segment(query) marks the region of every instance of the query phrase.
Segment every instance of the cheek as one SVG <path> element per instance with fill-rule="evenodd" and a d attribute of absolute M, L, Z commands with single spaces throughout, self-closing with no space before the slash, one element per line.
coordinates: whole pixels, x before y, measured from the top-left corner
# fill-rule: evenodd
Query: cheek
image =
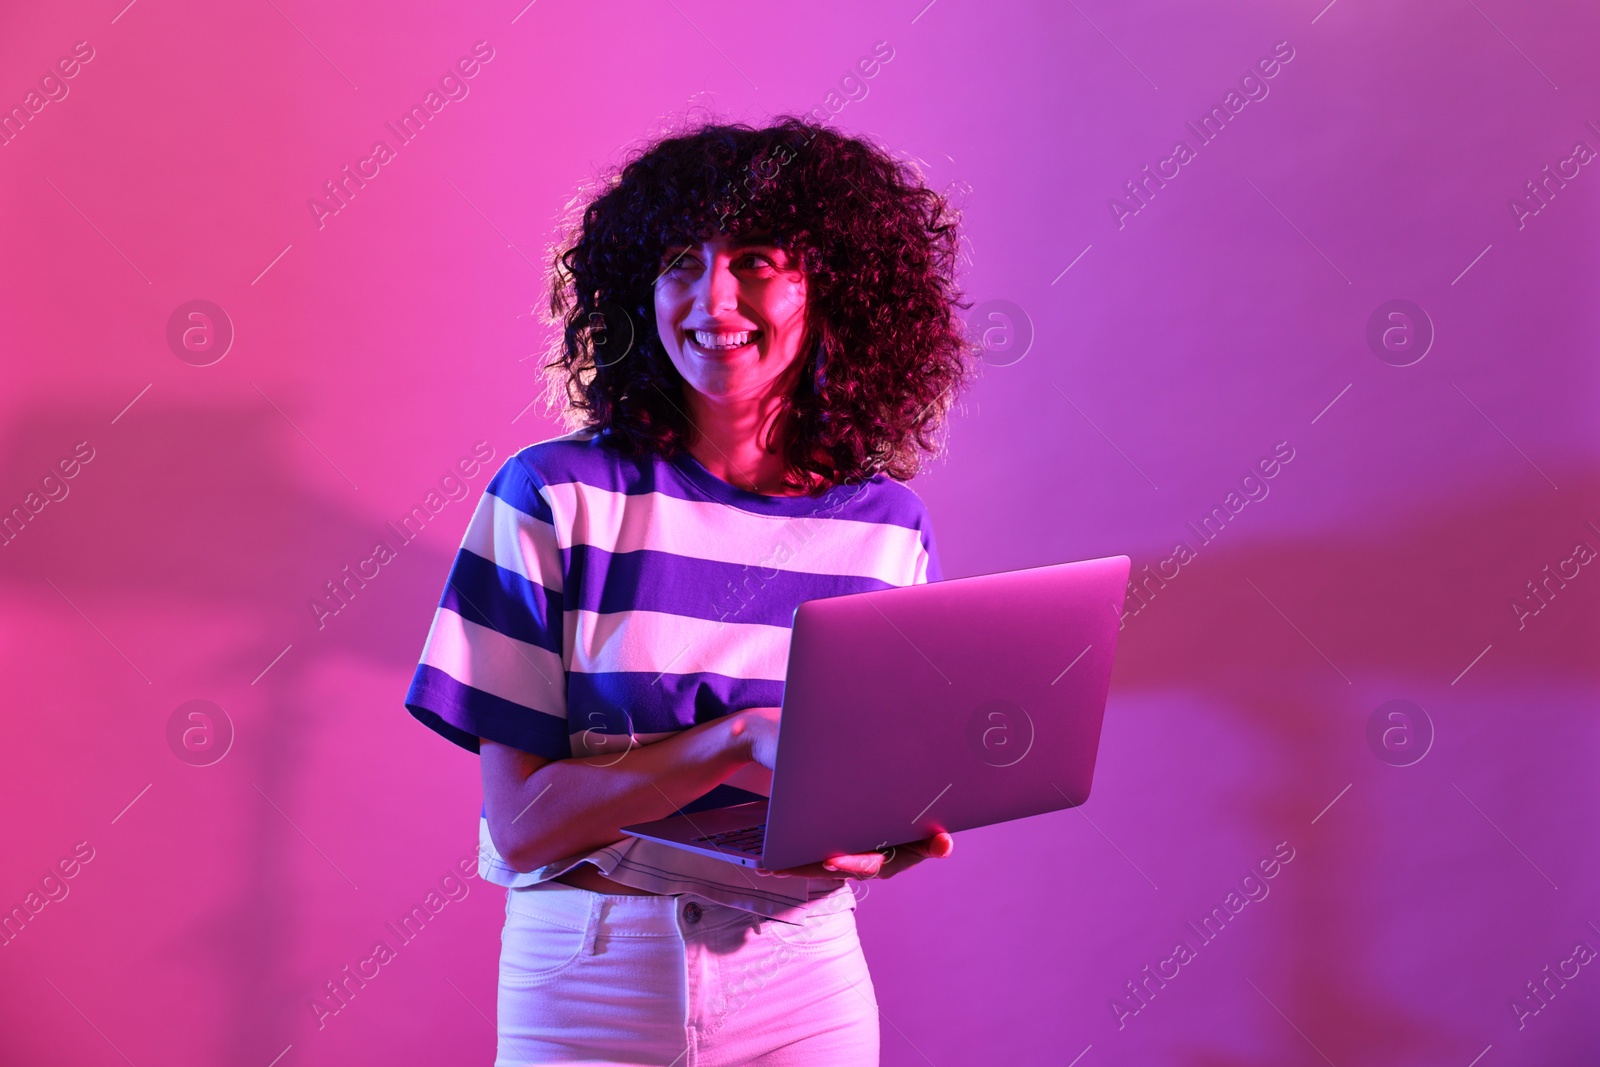
<path fill-rule="evenodd" d="M 767 309 L 769 319 L 776 326 L 786 326 L 796 330 L 803 323 L 806 309 L 806 290 L 803 284 L 783 286 L 768 294 Z"/>
<path fill-rule="evenodd" d="M 675 323 L 677 319 L 677 298 L 665 285 L 656 287 L 654 299 L 655 320 L 657 332 L 663 345 L 670 350 L 675 344 Z"/>

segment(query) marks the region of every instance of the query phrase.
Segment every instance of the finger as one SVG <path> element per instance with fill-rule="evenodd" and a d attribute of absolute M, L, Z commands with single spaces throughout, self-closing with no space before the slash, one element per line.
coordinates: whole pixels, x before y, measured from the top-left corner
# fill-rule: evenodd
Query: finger
<path fill-rule="evenodd" d="M 949 855 L 953 849 L 953 837 L 948 833 L 942 831 L 930 837 L 901 847 L 913 851 L 922 857 L 935 858 L 942 858 Z"/>
<path fill-rule="evenodd" d="M 919 860 L 934 854 L 930 851 L 934 839 L 930 838 L 919 841 L 909 842 L 900 846 L 888 854 L 891 861 L 903 856 L 913 861 Z"/>
<path fill-rule="evenodd" d="M 878 875 L 881 878 L 889 878 L 915 865 L 925 858 L 943 858 L 949 856 L 953 850 L 953 836 L 946 832 L 940 832 L 932 837 L 902 847 L 899 853 L 884 864 Z"/>
<path fill-rule="evenodd" d="M 883 865 L 885 857 L 881 853 L 874 852 L 862 854 L 848 854 L 831 857 L 823 863 L 826 869 L 860 877 L 871 877 L 877 874 Z"/>
<path fill-rule="evenodd" d="M 756 873 L 786 877 L 832 878 L 845 877 L 868 878 L 878 875 L 886 867 L 892 865 L 883 853 L 872 852 L 861 854 L 841 854 L 820 862 L 778 870 L 757 867 Z"/>
<path fill-rule="evenodd" d="M 824 863 L 824 868 L 836 876 L 857 877 L 870 877 L 876 874 L 881 863 L 850 858 L 842 858 Z"/>
<path fill-rule="evenodd" d="M 903 849 L 897 858 L 883 866 L 877 877 L 881 879 L 887 879 L 915 866 L 924 859 L 923 854 L 915 849 Z"/>

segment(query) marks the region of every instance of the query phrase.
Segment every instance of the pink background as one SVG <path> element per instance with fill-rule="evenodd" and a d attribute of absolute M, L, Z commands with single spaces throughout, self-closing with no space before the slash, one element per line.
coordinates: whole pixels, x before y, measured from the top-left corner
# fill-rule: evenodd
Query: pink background
<path fill-rule="evenodd" d="M 7 352 L 0 507 L 9 513 L 83 440 L 94 454 L 0 553 L 6 732 L 0 755 L 0 907 L 18 907 L 79 841 L 93 854 L 0 952 L 0 1061 L 62 1064 L 489 1063 L 502 893 L 476 880 L 320 1029 L 309 1002 L 475 846 L 477 763 L 410 719 L 400 702 L 482 474 L 319 632 L 308 603 L 481 440 L 499 459 L 557 431 L 533 401 L 547 242 L 576 184 L 690 107 L 745 121 L 843 103 L 833 122 L 875 136 L 962 200 L 970 243 L 969 294 L 1021 307 L 953 425 L 948 455 L 921 479 L 950 577 L 1121 552 L 1154 566 L 1183 538 L 1197 554 L 1124 628 L 1093 798 L 1085 808 L 960 835 L 954 857 L 871 889 L 858 912 L 882 1007 L 885 1064 L 1513 1064 L 1589 1062 L 1600 1049 L 1600 976 L 1587 966 L 1520 1022 L 1512 1000 L 1582 943 L 1600 949 L 1595 644 L 1600 578 L 1586 566 L 1520 627 L 1511 601 L 1585 543 L 1598 548 L 1595 269 L 1600 176 L 1587 164 L 1521 225 L 1510 202 L 1582 142 L 1600 149 L 1599 21 L 1587 5 L 1475 0 L 1010 5 L 951 0 L 771 7 L 712 1 L 451 5 L 111 2 L 9 5 L 0 39 L 0 103 L 13 107 L 81 40 L 94 55 L 0 152 L 0 331 Z M 469 87 L 320 229 L 306 204 L 480 40 L 494 50 Z M 1109 203 L 1282 40 L 1294 51 L 1268 87 L 1120 228 Z M 1296 858 L 1136 1014 L 1111 1004 L 1280 841 Z M 1438 335 L 1419 363 L 1393 367 L 1366 343 L 1368 316 L 1392 298 L 1420 304 Z M 220 304 L 237 332 L 225 359 L 193 367 L 167 346 L 167 319 L 193 298 Z M 191 767 L 167 743 L 173 709 L 199 698 L 222 706 L 237 735 L 220 763 Z M 1367 742 L 1369 716 L 1393 698 L 1424 708 L 1436 738 L 1420 763 L 1394 767 Z M 1295 456 L 1210 544 L 1188 530 L 1282 440 Z M 894 56 L 848 98 L 828 93 L 881 40 Z"/>

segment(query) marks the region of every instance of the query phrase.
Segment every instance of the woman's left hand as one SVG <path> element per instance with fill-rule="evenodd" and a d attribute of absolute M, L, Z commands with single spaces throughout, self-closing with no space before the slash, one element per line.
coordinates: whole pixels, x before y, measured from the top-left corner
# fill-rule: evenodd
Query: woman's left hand
<path fill-rule="evenodd" d="M 788 877 L 833 878 L 842 877 L 860 879 L 892 877 L 927 858 L 945 858 L 953 852 L 953 836 L 946 832 L 941 832 L 925 840 L 860 854 L 843 854 L 830 857 L 824 861 L 776 871 L 759 869 L 759 873 Z"/>

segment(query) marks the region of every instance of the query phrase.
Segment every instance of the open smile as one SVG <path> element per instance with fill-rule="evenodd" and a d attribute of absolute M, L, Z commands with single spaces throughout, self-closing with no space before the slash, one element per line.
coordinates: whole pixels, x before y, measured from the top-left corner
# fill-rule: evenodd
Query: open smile
<path fill-rule="evenodd" d="M 756 344 L 763 335 L 761 330 L 725 331 L 684 330 L 686 344 L 709 356 L 723 356 L 743 350 Z"/>

